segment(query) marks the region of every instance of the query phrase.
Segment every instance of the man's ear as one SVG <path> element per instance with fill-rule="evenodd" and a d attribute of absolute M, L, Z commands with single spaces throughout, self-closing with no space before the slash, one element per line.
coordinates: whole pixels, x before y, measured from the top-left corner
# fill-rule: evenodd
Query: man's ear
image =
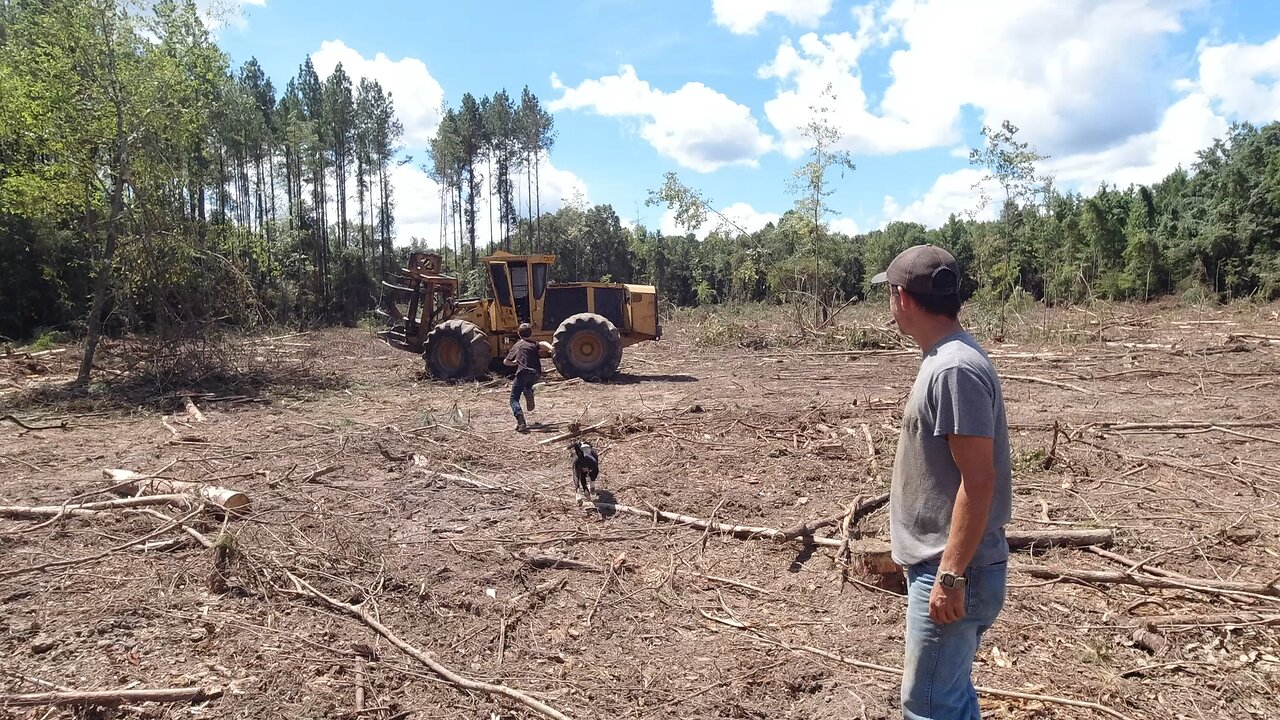
<path fill-rule="evenodd" d="M 914 310 L 918 309 L 918 305 L 913 297 L 903 288 L 899 288 L 897 291 L 898 298 L 900 306 L 905 309 Z"/>

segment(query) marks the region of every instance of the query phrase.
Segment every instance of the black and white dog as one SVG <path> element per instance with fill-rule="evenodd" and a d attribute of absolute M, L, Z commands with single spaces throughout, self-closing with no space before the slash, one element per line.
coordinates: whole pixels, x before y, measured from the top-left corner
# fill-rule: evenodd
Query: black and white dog
<path fill-rule="evenodd" d="M 568 448 L 573 455 L 573 467 L 576 491 L 586 498 L 591 498 L 594 493 L 596 479 L 599 473 L 599 459 L 596 449 L 587 442 L 578 440 L 571 444 Z"/>

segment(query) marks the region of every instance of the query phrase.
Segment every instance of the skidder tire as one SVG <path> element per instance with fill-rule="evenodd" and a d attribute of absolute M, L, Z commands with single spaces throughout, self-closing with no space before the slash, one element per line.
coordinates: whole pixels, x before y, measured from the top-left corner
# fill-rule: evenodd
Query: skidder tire
<path fill-rule="evenodd" d="M 488 371 L 490 362 L 490 348 L 488 340 L 482 330 L 473 323 L 461 320 L 449 320 L 437 325 L 426 337 L 423 354 L 427 372 L 436 379 L 453 381 L 470 379 L 483 375 Z"/>
<path fill-rule="evenodd" d="M 621 362 L 622 345 L 619 331 L 613 323 L 602 316 L 592 313 L 580 313 L 570 317 L 560 324 L 553 336 L 553 363 L 564 378 L 578 377 L 591 381 L 610 379 L 617 374 Z"/>

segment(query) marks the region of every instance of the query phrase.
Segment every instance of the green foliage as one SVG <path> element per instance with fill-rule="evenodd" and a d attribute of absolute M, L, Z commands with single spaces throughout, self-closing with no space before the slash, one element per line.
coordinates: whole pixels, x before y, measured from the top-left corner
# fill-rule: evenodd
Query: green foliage
<path fill-rule="evenodd" d="M 1009 123 L 984 130 L 985 145 L 970 155 L 1000 189 L 998 219 L 987 223 L 953 216 L 939 229 L 901 222 L 851 237 L 829 231 L 830 172 L 853 169 L 824 107 L 815 107 L 805 131 L 810 153 L 791 180 L 796 204 L 776 222 L 751 232 L 715 210 L 714 202 L 670 172 L 646 203 L 671 209 L 685 235 L 665 235 L 640 225 L 626 228 L 613 208 L 576 199 L 555 212 L 541 212 L 539 169 L 556 142 L 553 119 L 530 90 L 463 96 L 459 108 L 445 108 L 424 169 L 440 183 L 441 236 L 393 247 L 395 203 L 390 178 L 404 132 L 392 96 L 373 80 L 354 81 L 340 66 L 322 79 L 308 57 L 280 91 L 253 58 L 234 69 L 212 38 L 193 0 L 43 0 L 0 4 L 0 337 L 24 339 L 41 329 L 80 332 L 139 330 L 167 337 L 199 336 L 215 324 L 356 322 L 377 301 L 379 276 L 405 262 L 409 249 L 438 248 L 468 294 L 483 294 L 487 283 L 475 260 L 496 249 L 557 254 L 554 279 L 650 283 L 676 306 L 806 303 L 819 307 L 864 297 L 869 277 L 907 246 L 929 241 L 952 250 L 963 268 L 963 291 L 976 297 L 976 313 L 1015 310 L 1036 299 L 1053 304 L 1177 295 L 1187 302 L 1280 298 L 1280 124 L 1234 126 L 1183 169 L 1150 186 L 1101 187 L 1088 196 L 1060 192 L 1035 170 L 1042 158 Z M 493 192 L 491 218 L 478 215 L 478 193 Z M 735 330 L 708 325 L 709 337 L 734 337 Z M 478 248 L 485 222 L 496 241 Z"/>
<path fill-rule="evenodd" d="M 166 336 L 205 332 L 210 322 L 250 324 L 267 317 L 303 322 L 349 320 L 371 304 L 369 288 L 378 258 L 385 269 L 392 236 L 389 171 L 402 131 L 389 96 L 372 80 L 355 87 L 340 66 L 328 79 L 318 78 L 309 59 L 281 97 L 256 60 L 250 59 L 235 73 L 212 39 L 193 0 L 165 0 L 142 4 L 113 0 L 50 0 L 4 4 L 0 39 L 0 213 L 0 335 L 22 338 L 38 327 L 94 328 L 97 318 L 107 318 L 106 330 L 138 329 Z M 347 207 L 350 194 L 361 197 L 356 218 Z M 89 312 L 89 300 L 101 296 L 101 314 Z"/>

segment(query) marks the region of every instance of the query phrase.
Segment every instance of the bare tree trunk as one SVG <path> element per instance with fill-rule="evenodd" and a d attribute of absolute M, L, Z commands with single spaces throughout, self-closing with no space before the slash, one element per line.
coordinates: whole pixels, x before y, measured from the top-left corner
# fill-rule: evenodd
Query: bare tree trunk
<path fill-rule="evenodd" d="M 536 236 L 538 244 L 541 245 L 541 221 L 540 198 L 540 174 L 538 166 L 539 160 L 537 149 L 534 150 L 534 183 L 537 209 L 536 224 Z"/>
<path fill-rule="evenodd" d="M 532 153 L 526 159 L 526 181 L 527 187 L 526 202 L 529 220 L 528 228 L 529 234 L 529 244 L 530 252 L 533 252 L 534 246 L 534 240 L 533 231 L 534 227 L 533 210 L 533 167 L 530 160 Z"/>
<path fill-rule="evenodd" d="M 124 100 L 118 82 L 115 59 L 113 36 L 104 14 L 102 21 L 102 29 L 107 40 L 107 57 L 113 93 L 116 126 L 115 151 L 110 208 L 110 213 L 107 219 L 105 248 L 94 286 L 93 300 L 87 323 L 86 344 L 74 385 L 78 387 L 86 387 L 89 381 L 93 362 L 100 339 L 103 316 L 107 305 L 108 293 L 118 241 L 119 226 L 124 213 L 124 193 L 129 164 L 129 150 L 124 118 Z"/>
<path fill-rule="evenodd" d="M 268 165 L 269 187 L 270 193 L 269 197 L 270 223 L 268 224 L 266 240 L 267 248 L 267 265 L 269 271 L 271 263 L 271 247 L 274 237 L 277 224 L 277 218 L 276 187 L 274 173 L 275 168 L 274 163 L 274 150 L 271 150 L 268 156 Z"/>
<path fill-rule="evenodd" d="M 487 158 L 487 170 L 486 183 L 488 187 L 489 220 L 490 230 L 490 243 L 494 245 L 494 225 L 493 210 L 494 188 L 492 166 L 492 158 L 490 154 Z"/>
<path fill-rule="evenodd" d="M 388 159 L 384 157 L 379 163 L 380 185 L 380 213 L 379 217 L 382 228 L 382 243 L 383 267 L 384 273 L 388 267 L 386 257 L 388 251 L 392 249 L 392 239 L 390 235 L 392 206 L 391 197 L 391 188 L 387 172 Z"/>

